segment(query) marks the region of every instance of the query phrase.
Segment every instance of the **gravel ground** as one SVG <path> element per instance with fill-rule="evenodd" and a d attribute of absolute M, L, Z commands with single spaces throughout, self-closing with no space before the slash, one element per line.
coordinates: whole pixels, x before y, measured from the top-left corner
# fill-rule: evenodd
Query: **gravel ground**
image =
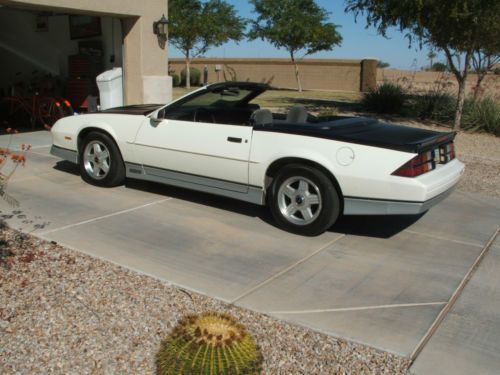
<path fill-rule="evenodd" d="M 409 366 L 406 359 L 361 345 L 338 339 L 274 319 L 265 315 L 235 307 L 201 295 L 185 291 L 152 278 L 33 237 L 2 226 L 0 230 L 0 277 L 0 374 L 150 374 L 155 372 L 154 358 L 161 340 L 184 314 L 208 311 L 228 312 L 244 324 L 262 348 L 265 374 L 404 374 Z"/>

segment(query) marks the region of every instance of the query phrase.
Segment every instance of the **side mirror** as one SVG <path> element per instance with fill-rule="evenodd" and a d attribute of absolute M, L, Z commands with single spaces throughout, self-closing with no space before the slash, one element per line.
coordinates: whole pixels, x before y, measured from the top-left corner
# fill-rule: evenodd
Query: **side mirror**
<path fill-rule="evenodd" d="M 158 126 L 164 119 L 164 110 L 162 109 L 163 110 L 156 111 L 152 114 L 149 117 L 151 122 L 153 126 Z"/>

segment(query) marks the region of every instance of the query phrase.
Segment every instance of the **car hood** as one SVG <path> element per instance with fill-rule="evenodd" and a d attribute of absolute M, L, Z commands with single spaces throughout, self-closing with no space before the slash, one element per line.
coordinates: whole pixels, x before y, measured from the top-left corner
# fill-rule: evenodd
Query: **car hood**
<path fill-rule="evenodd" d="M 121 107 L 117 107 L 104 110 L 98 113 L 107 114 L 122 114 L 139 115 L 143 115 L 145 116 L 158 109 L 164 105 L 161 104 L 142 104 L 138 105 L 130 105 Z"/>

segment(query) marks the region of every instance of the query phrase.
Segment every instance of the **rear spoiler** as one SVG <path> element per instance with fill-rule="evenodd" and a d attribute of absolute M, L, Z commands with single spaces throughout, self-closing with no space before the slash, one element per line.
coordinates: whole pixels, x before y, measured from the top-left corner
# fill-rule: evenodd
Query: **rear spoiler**
<path fill-rule="evenodd" d="M 440 133 L 436 135 L 420 141 L 417 143 L 413 143 L 407 144 L 410 148 L 412 145 L 415 149 L 415 153 L 421 153 L 442 145 L 447 144 L 453 142 L 456 136 L 457 132 L 450 132 L 448 133 Z"/>

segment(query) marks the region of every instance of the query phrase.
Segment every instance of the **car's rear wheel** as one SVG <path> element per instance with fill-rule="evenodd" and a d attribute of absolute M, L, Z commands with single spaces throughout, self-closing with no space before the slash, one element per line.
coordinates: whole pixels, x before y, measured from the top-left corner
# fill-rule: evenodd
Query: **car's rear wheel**
<path fill-rule="evenodd" d="M 94 185 L 106 187 L 111 187 L 121 185 L 125 178 L 125 170 L 124 163 L 119 150 L 114 141 L 108 135 L 98 132 L 91 132 L 84 138 L 79 155 L 80 159 L 79 162 L 82 179 L 87 182 Z"/>
<path fill-rule="evenodd" d="M 330 180 L 323 172 L 310 167 L 299 165 L 290 165 L 283 168 L 273 182 L 268 192 L 268 203 L 274 218 L 280 227 L 294 233 L 311 236 L 320 234 L 330 228 L 337 219 L 340 213 L 340 201 L 339 194 Z"/>

